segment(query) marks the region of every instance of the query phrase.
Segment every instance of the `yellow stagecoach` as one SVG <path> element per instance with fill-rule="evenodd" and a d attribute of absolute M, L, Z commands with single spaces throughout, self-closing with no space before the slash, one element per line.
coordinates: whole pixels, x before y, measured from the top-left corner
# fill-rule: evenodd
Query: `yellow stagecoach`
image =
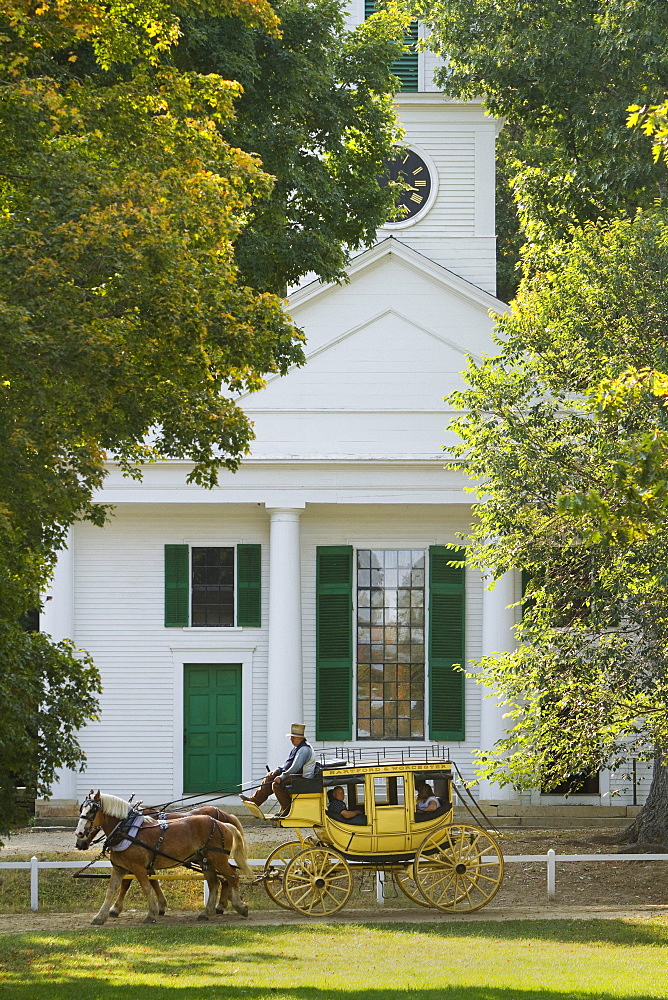
<path fill-rule="evenodd" d="M 268 857 L 261 878 L 270 897 L 282 907 L 315 916 L 331 915 L 341 909 L 350 897 L 355 873 L 382 872 L 393 878 L 401 890 L 417 904 L 451 912 L 471 912 L 487 904 L 499 889 L 503 875 L 503 856 L 495 838 L 478 824 L 453 822 L 453 764 L 445 758 L 443 748 L 437 746 L 427 750 L 414 748 L 374 751 L 352 749 L 339 752 L 336 760 L 322 760 L 316 778 L 294 778 L 291 785 L 292 800 L 289 814 L 273 820 L 276 825 L 292 830 L 297 838 L 281 845 Z M 418 788 L 425 782 L 432 788 L 439 805 L 428 813 L 415 809 Z M 334 789 L 347 814 L 358 813 L 353 823 L 331 808 Z M 475 805 L 471 799 L 471 817 L 476 820 Z M 257 806 L 249 805 L 254 813 L 262 815 Z"/>

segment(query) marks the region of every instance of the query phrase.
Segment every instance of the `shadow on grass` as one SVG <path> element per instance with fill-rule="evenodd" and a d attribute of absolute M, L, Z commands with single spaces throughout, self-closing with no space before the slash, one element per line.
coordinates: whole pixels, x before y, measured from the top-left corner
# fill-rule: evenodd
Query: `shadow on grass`
<path fill-rule="evenodd" d="M 583 990 L 563 992 L 559 990 L 503 988 L 480 986 L 444 986 L 433 989 L 408 988 L 362 989 L 355 987 L 343 990 L 325 987 L 275 987 L 233 986 L 225 984 L 190 987 L 182 986 L 175 982 L 173 986 L 153 985 L 149 987 L 109 984 L 99 979 L 95 981 L 73 979 L 66 982 L 47 982 L 11 985 L 11 1000 L 40 1000 L 43 996 L 53 1000 L 72 1000 L 73 995 L 79 1000 L 132 1000 L 150 994 L 151 1000 L 201 1000 L 204 996 L 209 1000 L 332 1000 L 657 1000 L 657 994 L 628 994 Z"/>
<path fill-rule="evenodd" d="M 465 955 L 468 940 L 474 953 L 480 954 L 481 941 L 517 943 L 539 941 L 588 945 L 606 944 L 625 949 L 668 945 L 668 924 L 627 922 L 616 920 L 444 923 L 332 924 L 314 922 L 308 925 L 246 926 L 107 927 L 98 929 L 28 933 L 0 936 L 0 995 L 23 1000 L 136 1000 L 145 994 L 153 1000 L 305 1000 L 653 1000 L 668 993 L 628 993 L 623 984 L 613 993 L 600 991 L 594 984 L 566 992 L 538 981 L 533 988 L 512 988 L 481 985 L 448 985 L 448 955 Z M 341 940 L 341 952 L 350 956 L 347 986 L 326 986 L 331 967 L 324 963 L 318 986 L 253 986 L 253 969 L 266 980 L 273 965 L 282 980 L 297 957 L 317 955 L 321 936 Z M 413 974 L 414 987 L 359 988 L 369 978 L 356 966 L 355 940 L 362 930 L 367 936 L 362 951 L 380 947 L 387 962 L 420 955 L 420 949 L 443 956 L 433 975 L 404 969 L 402 978 Z M 382 943 L 368 940 L 369 930 L 382 934 Z M 199 974 L 203 978 L 201 985 L 190 985 Z M 429 986 L 429 980 L 442 982 L 438 987 Z M 480 968 L 480 979 L 488 978 Z M 347 972 L 338 965 L 336 972 Z"/>
<path fill-rule="evenodd" d="M 224 944 L 242 946 L 253 940 L 265 943 L 288 933 L 295 939 L 305 938 L 304 948 L 320 927 L 329 936 L 348 937 L 351 928 L 358 926 L 388 934 L 426 935 L 430 937 L 487 939 L 516 941 L 539 940 L 569 943 L 604 943 L 632 947 L 643 945 L 668 945 L 668 919 L 662 924 L 652 917 L 646 923 L 613 919 L 553 920 L 523 920 L 452 922 L 444 914 L 443 921 L 438 923 L 361 921 L 353 923 L 332 923 L 315 918 L 308 924 L 253 925 L 244 923 L 208 925 L 200 924 L 144 928 L 108 925 L 97 931 L 56 932 L 64 936 L 109 935 L 109 940 L 146 943 L 148 934 L 163 944 L 204 941 L 202 934 L 223 935 Z"/>
<path fill-rule="evenodd" d="M 640 945 L 668 945 L 668 923 L 633 923 L 622 920 L 602 920 L 598 919 L 584 920 L 508 920 L 495 922 L 447 923 L 447 916 L 443 923 L 431 924 L 398 923 L 388 924 L 364 924 L 384 931 L 407 932 L 417 931 L 422 934 L 446 938 L 460 937 L 518 941 L 525 940 L 541 940 L 568 943 L 601 943 L 632 947 Z"/>

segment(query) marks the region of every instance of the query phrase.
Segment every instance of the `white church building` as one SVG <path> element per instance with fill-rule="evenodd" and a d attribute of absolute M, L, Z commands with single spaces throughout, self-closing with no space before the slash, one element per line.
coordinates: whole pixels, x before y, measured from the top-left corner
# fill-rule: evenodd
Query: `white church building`
<path fill-rule="evenodd" d="M 256 430 L 252 451 L 235 474 L 223 471 L 216 489 L 187 484 L 188 462 L 176 461 L 149 466 L 139 484 L 112 467 L 99 500 L 115 508 L 104 529 L 83 522 L 73 527 L 41 616 L 41 628 L 58 639 L 68 637 L 91 653 L 104 679 L 100 718 L 80 733 L 88 764 L 85 773 L 61 772 L 54 800 L 80 800 L 91 787 L 156 803 L 191 793 L 247 786 L 286 759 L 290 724 L 303 721 L 313 746 L 369 748 L 442 743 L 468 778 L 477 748 L 491 748 L 503 732 L 503 717 L 493 698 L 452 665 L 513 647 L 520 574 L 510 574 L 489 591 L 478 573 L 451 566 L 447 543 L 459 543 L 470 522 L 472 499 L 464 474 L 444 469 L 452 413 L 443 399 L 460 385 L 467 358 L 493 353 L 491 314 L 508 308 L 495 297 L 495 142 L 500 126 L 475 103 L 457 103 L 438 91 L 433 83 L 434 57 L 423 52 L 409 58 L 405 87 L 395 101 L 405 132 L 408 216 L 378 232 L 377 242 L 352 260 L 346 284 L 306 283 L 289 295 L 289 313 L 306 334 L 306 363 L 241 401 Z M 483 783 L 476 793 L 489 802 L 514 798 L 517 793 Z M 609 802 L 610 776 L 602 773 L 599 791 L 585 798 L 596 805 Z M 348 5 L 352 24 L 365 18 L 363 0 Z M 549 799 L 537 792 L 522 801 L 538 805 Z M 612 804 L 629 802 L 630 789 Z"/>

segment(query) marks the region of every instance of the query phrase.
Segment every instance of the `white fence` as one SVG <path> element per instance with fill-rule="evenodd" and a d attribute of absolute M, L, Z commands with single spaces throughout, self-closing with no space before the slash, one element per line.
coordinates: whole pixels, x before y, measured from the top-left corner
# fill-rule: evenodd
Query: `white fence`
<path fill-rule="evenodd" d="M 551 848 L 546 854 L 504 857 L 504 863 L 546 863 L 547 879 L 547 895 L 548 901 L 554 900 L 556 892 L 556 870 L 557 860 L 561 863 L 586 862 L 590 863 L 632 861 L 668 861 L 668 854 L 604 854 L 582 855 L 558 854 Z M 80 869 L 82 866 L 80 861 L 41 861 L 35 856 L 28 862 L 0 862 L 0 870 L 30 870 L 30 906 L 33 911 L 37 911 L 39 904 L 39 871 L 47 869 Z M 379 871 L 376 876 L 376 899 L 381 906 L 384 902 L 385 872 Z M 89 868 L 109 868 L 112 864 L 108 861 L 96 861 Z M 266 859 L 250 859 L 248 863 L 252 866 L 264 866 Z M 204 883 L 205 903 L 208 896 L 208 886 Z M 201 877 L 193 873 L 193 878 Z"/>

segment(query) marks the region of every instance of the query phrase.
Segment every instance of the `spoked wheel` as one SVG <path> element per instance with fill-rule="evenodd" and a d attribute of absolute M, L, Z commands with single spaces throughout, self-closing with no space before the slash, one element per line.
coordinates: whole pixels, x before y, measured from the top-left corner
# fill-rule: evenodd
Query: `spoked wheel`
<path fill-rule="evenodd" d="M 425 907 L 430 907 L 433 905 L 425 899 L 420 890 L 414 878 L 413 866 L 411 864 L 408 868 L 394 871 L 394 875 L 395 881 L 404 894 L 414 902 Z"/>
<path fill-rule="evenodd" d="M 464 824 L 455 824 L 432 832 L 421 845 L 414 863 L 415 883 L 429 904 L 442 910 L 462 912 L 469 912 L 479 909 L 491 901 L 501 885 L 504 868 L 503 859 L 499 846 L 493 837 L 480 828 Z"/>
<path fill-rule="evenodd" d="M 271 899 L 278 905 L 286 909 L 292 909 L 291 905 L 286 899 L 284 891 L 284 879 L 285 869 L 289 861 L 302 850 L 302 844 L 298 840 L 280 845 L 267 857 L 263 871 L 264 877 L 264 886 Z"/>
<path fill-rule="evenodd" d="M 331 848 L 323 847 L 310 847 L 297 854 L 289 861 L 284 873 L 284 898 L 290 907 L 303 914 L 313 916 L 331 915 L 343 907 L 351 894 L 352 886 L 352 877 L 350 869 L 344 858 Z"/>

